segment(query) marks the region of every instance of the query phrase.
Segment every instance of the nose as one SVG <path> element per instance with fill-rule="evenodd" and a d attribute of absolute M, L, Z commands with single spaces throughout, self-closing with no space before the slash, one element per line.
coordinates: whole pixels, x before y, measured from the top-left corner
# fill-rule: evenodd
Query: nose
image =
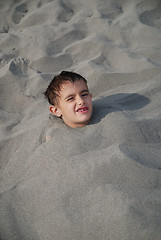
<path fill-rule="evenodd" d="M 79 102 L 76 102 L 80 105 L 83 105 L 84 103 L 84 101 L 82 97 L 80 96 L 79 96 L 77 101 Z"/>

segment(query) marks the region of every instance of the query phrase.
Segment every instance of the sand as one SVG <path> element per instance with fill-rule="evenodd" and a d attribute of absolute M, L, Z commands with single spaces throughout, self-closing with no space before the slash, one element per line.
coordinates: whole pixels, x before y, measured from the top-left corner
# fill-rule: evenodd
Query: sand
<path fill-rule="evenodd" d="M 0 129 L 0 224 L 0 240 L 7 240 L 143 240 L 161 240 L 161 234 L 161 4 L 159 0 L 85 0 L 43 0 L 0 0 L 0 7 Z M 88 81 L 89 88 L 93 95 L 94 114 L 91 121 L 86 127 L 73 129 L 68 127 L 59 119 L 49 114 L 49 104 L 44 98 L 43 94 L 52 78 L 63 70 L 75 71 L 84 76 Z"/>

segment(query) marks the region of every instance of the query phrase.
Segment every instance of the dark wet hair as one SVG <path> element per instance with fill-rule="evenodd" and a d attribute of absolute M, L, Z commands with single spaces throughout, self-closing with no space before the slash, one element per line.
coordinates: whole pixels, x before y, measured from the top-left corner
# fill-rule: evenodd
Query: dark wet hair
<path fill-rule="evenodd" d="M 56 75 L 50 83 L 45 92 L 44 93 L 45 96 L 50 104 L 53 105 L 57 104 L 58 102 L 59 93 L 61 89 L 61 85 L 66 82 L 69 81 L 73 83 L 77 80 L 83 80 L 87 86 L 87 80 L 83 77 L 77 73 L 68 71 L 63 71 L 58 75 Z"/>

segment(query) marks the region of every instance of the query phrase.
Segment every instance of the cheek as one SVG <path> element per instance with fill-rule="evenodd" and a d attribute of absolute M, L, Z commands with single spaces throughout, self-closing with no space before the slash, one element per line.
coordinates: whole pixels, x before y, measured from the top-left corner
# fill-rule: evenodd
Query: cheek
<path fill-rule="evenodd" d="M 91 105 L 92 105 L 92 100 L 90 99 L 92 98 L 88 99 L 88 104 Z"/>
<path fill-rule="evenodd" d="M 72 111 L 73 110 L 75 109 L 75 105 L 72 101 L 70 104 L 69 102 L 66 106 L 66 111 L 67 109 Z"/>
<path fill-rule="evenodd" d="M 77 105 L 73 102 L 72 104 L 71 102 L 70 108 L 74 110 L 76 106 Z"/>

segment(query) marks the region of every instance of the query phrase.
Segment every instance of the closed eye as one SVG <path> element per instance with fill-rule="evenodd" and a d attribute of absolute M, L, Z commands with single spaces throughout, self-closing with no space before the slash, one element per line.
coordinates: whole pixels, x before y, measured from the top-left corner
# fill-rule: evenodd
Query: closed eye
<path fill-rule="evenodd" d="M 71 97 L 67 99 L 67 101 L 71 101 L 74 100 L 74 97 Z"/>
<path fill-rule="evenodd" d="M 84 94 L 81 95 L 83 96 L 88 96 L 89 94 L 88 93 L 84 93 Z"/>

